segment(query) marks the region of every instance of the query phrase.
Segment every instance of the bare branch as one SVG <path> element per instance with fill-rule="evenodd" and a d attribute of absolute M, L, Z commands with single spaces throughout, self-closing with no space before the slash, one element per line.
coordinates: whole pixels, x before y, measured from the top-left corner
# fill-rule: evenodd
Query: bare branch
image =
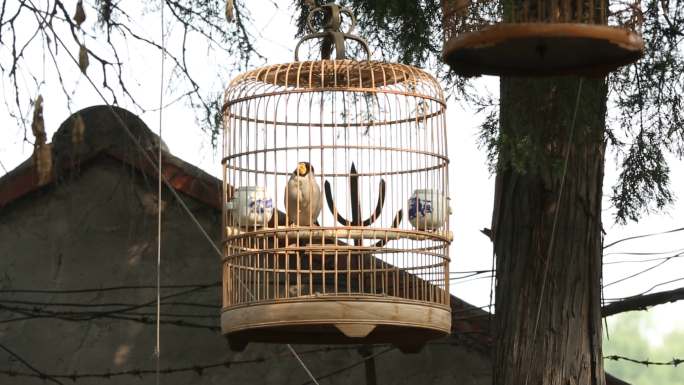
<path fill-rule="evenodd" d="M 605 374 L 606 380 L 606 384 L 609 385 L 630 385 L 630 384 L 613 376 L 606 372 Z"/>
<path fill-rule="evenodd" d="M 602 308 L 602 316 L 605 317 L 624 312 L 642 310 L 646 310 L 650 307 L 657 305 L 674 302 L 684 299 L 684 287 L 673 290 L 644 295 L 639 295 L 627 298 L 607 305 Z"/>

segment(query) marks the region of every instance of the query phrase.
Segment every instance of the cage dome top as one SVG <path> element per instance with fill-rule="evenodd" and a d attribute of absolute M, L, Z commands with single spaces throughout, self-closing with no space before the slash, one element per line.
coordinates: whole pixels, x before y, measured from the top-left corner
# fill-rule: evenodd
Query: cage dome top
<path fill-rule="evenodd" d="M 346 59 L 342 60 L 334 60 L 304 61 L 273 65 L 262 67 L 240 75 L 231 82 L 226 94 L 226 102 L 242 100 L 250 95 L 279 91 L 303 92 L 310 91 L 336 91 L 383 92 L 423 97 L 444 103 L 443 93 L 439 84 L 433 76 L 422 70 L 408 65 L 375 61 L 359 61 Z"/>
<path fill-rule="evenodd" d="M 240 75 L 231 82 L 226 93 L 226 104 L 241 101 L 256 95 L 262 95 L 269 92 L 306 92 L 325 91 L 382 92 L 428 98 L 444 104 L 443 92 L 438 82 L 433 76 L 418 68 L 408 65 L 370 60 L 370 51 L 365 40 L 351 33 L 355 27 L 356 21 L 351 11 L 336 4 L 330 3 L 314 9 L 310 13 L 306 22 L 309 33 L 300 40 L 295 49 L 295 61 L 290 63 L 270 65 L 253 70 Z M 321 60 L 299 60 L 299 49 L 305 41 L 319 39 Z M 346 41 L 353 41 L 359 44 L 366 57 L 362 60 L 349 59 L 346 47 Z M 350 25 L 346 31 L 341 31 L 343 14 L 350 18 Z M 322 25 L 317 28 L 313 25 L 317 22 Z M 336 58 L 331 58 L 333 51 Z"/>

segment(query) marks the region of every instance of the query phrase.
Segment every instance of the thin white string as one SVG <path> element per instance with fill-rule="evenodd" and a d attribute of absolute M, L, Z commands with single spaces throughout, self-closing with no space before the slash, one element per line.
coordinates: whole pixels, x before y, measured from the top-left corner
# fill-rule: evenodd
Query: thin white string
<path fill-rule="evenodd" d="M 159 102 L 159 129 L 157 146 L 158 154 L 158 184 L 157 207 L 158 212 L 157 241 L 156 289 L 156 343 L 154 352 L 156 364 L 156 385 L 160 385 L 160 328 L 161 306 L 161 290 L 160 288 L 161 272 L 162 212 L 162 149 L 163 105 L 164 83 L 165 57 L 165 51 L 166 49 L 164 17 L 165 0 L 161 0 L 161 20 L 160 25 L 161 31 L 161 50 Z"/>
<path fill-rule="evenodd" d="M 85 77 L 102 100 L 137 148 L 152 168 L 161 178 L 163 183 L 173 195 L 175 199 L 193 222 L 221 259 L 224 256 L 211 237 L 202 226 L 179 194 L 164 175 L 162 175 L 159 168 L 155 162 L 139 141 L 133 134 L 125 122 L 114 109 L 110 102 L 104 96 L 100 90 L 89 75 L 84 74 Z M 66 45 L 53 29 L 52 25 L 48 24 L 45 15 L 40 16 L 52 32 L 55 38 L 64 49 L 73 62 L 79 67 L 78 61 L 68 49 Z M 287 346 L 314 383 L 318 384 L 315 377 L 289 343 Z M 31 0 L 26 0 L 35 8 L 37 8 Z M 161 137 L 159 145 L 161 146 Z M 164 54 L 166 49 L 163 49 Z"/>
<path fill-rule="evenodd" d="M 288 348 L 294 356 L 296 358 L 307 373 L 315 385 L 319 385 L 315 377 L 302 360 L 298 354 L 290 344 L 286 344 Z"/>

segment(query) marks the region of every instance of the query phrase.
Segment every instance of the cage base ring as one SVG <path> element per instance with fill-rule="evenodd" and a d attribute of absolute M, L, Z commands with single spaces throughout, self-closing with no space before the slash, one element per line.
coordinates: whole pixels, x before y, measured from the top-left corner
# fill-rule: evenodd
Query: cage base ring
<path fill-rule="evenodd" d="M 290 343 L 295 344 L 344 344 L 389 343 L 395 344 L 403 351 L 412 350 L 403 348 L 423 345 L 426 341 L 447 335 L 451 329 L 451 316 L 448 306 L 422 303 L 389 298 L 383 299 L 357 297 L 313 298 L 305 297 L 300 300 L 274 301 L 243 305 L 224 309 L 221 316 L 222 333 L 227 335 L 232 349 L 241 350 L 250 342 Z"/>
<path fill-rule="evenodd" d="M 504 23 L 489 26 L 477 31 L 462 33 L 453 37 L 446 42 L 443 51 L 443 59 L 456 73 L 466 76 L 492 75 L 503 76 L 545 76 L 568 75 L 603 76 L 619 67 L 636 61 L 643 55 L 644 43 L 639 35 L 627 29 L 608 26 L 576 23 Z"/>

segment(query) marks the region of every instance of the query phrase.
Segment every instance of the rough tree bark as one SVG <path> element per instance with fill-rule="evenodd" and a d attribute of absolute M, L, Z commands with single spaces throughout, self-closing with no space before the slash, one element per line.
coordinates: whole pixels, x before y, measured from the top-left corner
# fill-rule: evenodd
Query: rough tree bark
<path fill-rule="evenodd" d="M 605 385 L 601 344 L 600 282 L 601 274 L 601 205 L 605 143 L 604 136 L 607 88 L 604 79 L 585 79 L 582 83 L 573 140 L 569 142 L 571 125 L 580 82 L 577 77 L 539 79 L 501 78 L 500 133 L 501 142 L 495 192 L 492 232 L 496 257 L 496 315 L 493 326 L 496 339 L 494 358 L 493 383 L 497 385 L 538 385 Z M 563 161 L 568 147 L 570 151 L 562 198 L 557 206 L 563 171 Z M 555 215 L 558 219 L 552 248 L 549 253 Z"/>

